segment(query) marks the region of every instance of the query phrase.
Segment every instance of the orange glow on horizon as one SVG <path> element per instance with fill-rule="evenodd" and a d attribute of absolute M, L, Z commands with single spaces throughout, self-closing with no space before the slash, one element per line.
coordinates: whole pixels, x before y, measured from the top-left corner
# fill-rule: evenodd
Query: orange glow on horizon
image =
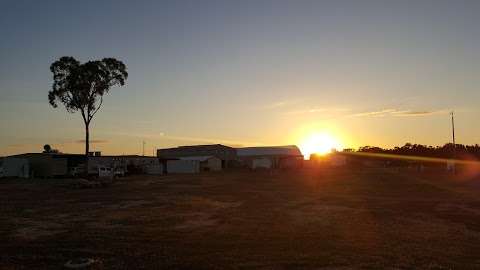
<path fill-rule="evenodd" d="M 305 159 L 309 159 L 311 154 L 316 154 L 325 155 L 332 152 L 332 150 L 342 150 L 342 145 L 338 139 L 328 133 L 323 132 L 321 133 L 314 133 L 307 136 L 301 140 L 299 147 L 301 151 L 305 158 Z"/>

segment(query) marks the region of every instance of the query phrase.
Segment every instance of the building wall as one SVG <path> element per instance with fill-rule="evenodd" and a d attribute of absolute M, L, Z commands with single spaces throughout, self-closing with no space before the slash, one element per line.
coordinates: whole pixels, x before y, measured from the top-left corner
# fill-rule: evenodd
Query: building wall
<path fill-rule="evenodd" d="M 221 159 L 214 157 L 212 157 L 210 158 L 204 162 L 201 162 L 201 170 L 204 171 L 218 171 L 222 170 L 222 163 Z"/>
<path fill-rule="evenodd" d="M 154 168 L 162 169 L 159 159 L 156 157 L 132 156 L 96 156 L 92 157 L 89 157 L 89 173 L 96 173 L 99 166 L 114 168 L 121 168 L 125 170 L 132 166 L 137 168 L 139 173 L 148 173 L 147 170 L 152 171 L 156 170 Z"/>
<path fill-rule="evenodd" d="M 164 173 L 164 169 L 162 164 L 159 164 L 155 165 L 149 165 L 145 167 L 144 171 L 146 174 L 155 175 L 162 175 Z"/>
<path fill-rule="evenodd" d="M 209 145 L 187 146 L 182 146 L 174 148 L 160 149 L 157 150 L 157 156 L 164 158 L 174 158 L 194 156 L 214 156 L 220 159 L 222 163 L 222 168 L 230 167 L 230 165 L 234 163 L 237 158 L 236 149 L 223 145 L 217 144 L 215 145 Z"/>
<path fill-rule="evenodd" d="M 170 173 L 198 173 L 200 170 L 200 162 L 195 160 L 168 160 L 167 163 L 167 172 Z"/>
<path fill-rule="evenodd" d="M 32 154 L 25 154 L 15 156 L 27 159 L 30 167 L 31 175 L 34 177 L 47 177 L 66 176 L 68 173 L 68 163 L 66 158 L 58 157 L 57 155 L 47 154 L 39 154 L 36 153 Z"/>
<path fill-rule="evenodd" d="M 253 158 L 251 161 L 251 168 L 254 169 L 264 168 L 265 169 L 270 169 L 274 166 L 273 165 L 272 159 L 265 157 L 260 157 L 256 158 Z"/>
<path fill-rule="evenodd" d="M 303 165 L 303 156 L 287 156 L 267 155 L 263 156 L 260 155 L 256 156 L 243 156 L 239 158 L 244 166 L 249 168 L 253 168 L 258 165 L 253 164 L 256 162 L 257 164 L 264 159 L 268 159 L 271 165 L 270 164 L 269 168 L 292 169 L 301 168 Z"/>
<path fill-rule="evenodd" d="M 278 168 L 285 169 L 298 169 L 303 167 L 304 158 L 302 157 L 292 156 L 290 157 L 286 157 L 280 158 L 278 164 Z"/>
<path fill-rule="evenodd" d="M 10 158 L 8 157 L 3 159 L 3 165 L 2 163 L 3 172 L 1 176 L 0 174 L 0 177 L 13 177 L 28 178 L 30 173 L 30 169 L 28 160 L 23 158 Z"/>

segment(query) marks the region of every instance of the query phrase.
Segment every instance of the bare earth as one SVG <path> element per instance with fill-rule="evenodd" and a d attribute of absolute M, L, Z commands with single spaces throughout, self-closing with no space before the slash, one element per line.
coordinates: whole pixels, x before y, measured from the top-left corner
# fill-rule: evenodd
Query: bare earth
<path fill-rule="evenodd" d="M 480 184 L 480 180 L 453 179 L 440 173 L 397 172 L 383 169 L 371 169 L 330 171 L 306 169 L 298 172 L 228 172 L 193 175 L 139 176 L 125 178 L 106 188 L 74 189 L 68 180 L 0 180 L 0 269 L 61 269 L 69 259 L 92 258 L 96 261 L 90 269 L 413 269 L 480 269 Z"/>

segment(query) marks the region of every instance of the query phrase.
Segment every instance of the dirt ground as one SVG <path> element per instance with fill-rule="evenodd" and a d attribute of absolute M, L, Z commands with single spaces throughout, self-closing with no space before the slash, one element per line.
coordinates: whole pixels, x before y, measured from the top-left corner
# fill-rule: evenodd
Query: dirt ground
<path fill-rule="evenodd" d="M 92 258 L 96 262 L 88 269 L 413 269 L 480 269 L 480 184 L 480 180 L 446 176 L 442 173 L 401 172 L 384 169 L 351 169 L 333 170 L 306 169 L 295 172 L 258 172 L 238 171 L 192 175 L 138 176 L 124 178 L 105 188 L 85 189 L 72 188 L 71 180 L 0 180 L 0 269 L 61 269 L 69 259 Z"/>

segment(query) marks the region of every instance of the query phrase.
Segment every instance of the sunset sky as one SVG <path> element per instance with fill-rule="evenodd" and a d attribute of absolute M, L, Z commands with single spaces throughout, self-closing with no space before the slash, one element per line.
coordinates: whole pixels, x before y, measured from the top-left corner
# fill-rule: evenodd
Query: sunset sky
<path fill-rule="evenodd" d="M 82 153 L 84 129 L 80 114 L 70 114 L 61 106 L 55 109 L 49 105 L 47 95 L 53 83 L 49 65 L 63 55 L 73 56 L 82 61 L 114 56 L 127 65 L 129 76 L 126 87 L 113 88 L 105 98 L 103 108 L 92 122 L 92 149 L 111 154 L 140 154 L 145 139 L 147 155 L 153 153 L 154 148 L 191 144 L 221 143 L 240 146 L 299 144 L 312 133 L 327 133 L 336 138 L 345 147 L 372 145 L 391 147 L 409 142 L 440 146 L 450 140 L 449 111 L 456 110 L 457 143 L 469 144 L 480 143 L 480 1 L 383 1 L 280 1 L 36 1 L 0 0 L 0 155 L 28 152 L 39 152 L 46 142 L 64 152 Z"/>

